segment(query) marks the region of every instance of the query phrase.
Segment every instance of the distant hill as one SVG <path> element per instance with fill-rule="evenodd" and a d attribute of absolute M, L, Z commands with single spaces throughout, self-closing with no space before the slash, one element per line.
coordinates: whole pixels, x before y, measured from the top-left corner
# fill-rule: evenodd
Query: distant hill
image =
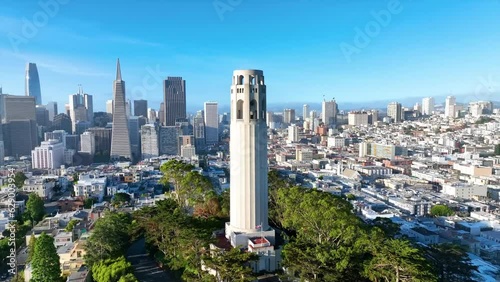
<path fill-rule="evenodd" d="M 400 103 L 405 107 L 413 107 L 417 102 L 421 104 L 423 98 L 428 96 L 423 96 L 421 97 L 403 97 L 399 99 L 386 99 L 358 102 L 344 102 L 339 99 L 337 101 L 339 105 L 339 110 L 350 111 L 350 110 L 373 109 L 377 109 L 385 111 L 389 103 L 396 101 Z M 281 112 L 286 108 L 296 109 L 296 115 L 302 115 L 302 109 L 304 104 L 308 104 L 311 110 L 315 110 L 321 113 L 321 102 L 314 102 L 311 101 L 307 102 L 290 102 L 268 103 L 268 111 Z M 493 102 L 495 108 L 500 108 L 500 93 L 493 94 L 475 95 L 474 94 L 468 95 L 453 95 L 457 98 L 457 103 L 468 103 L 473 101 L 488 100 Z M 445 99 L 449 95 L 443 95 L 439 96 L 434 96 L 436 107 L 444 106 Z M 219 104 L 219 113 L 230 112 L 230 108 L 229 105 Z M 196 109 L 188 109 L 189 112 L 196 112 Z"/>

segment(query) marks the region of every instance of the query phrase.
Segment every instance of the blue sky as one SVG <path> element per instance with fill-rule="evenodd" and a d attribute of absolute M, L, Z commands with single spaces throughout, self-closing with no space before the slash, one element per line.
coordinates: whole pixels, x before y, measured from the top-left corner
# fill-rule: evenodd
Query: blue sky
<path fill-rule="evenodd" d="M 217 101 L 222 105 L 229 104 L 229 89 L 233 69 L 259 68 L 265 71 L 269 103 L 296 102 L 320 102 L 324 95 L 328 98 L 335 97 L 339 103 L 391 99 L 396 100 L 413 96 L 471 95 L 481 89 L 481 81 L 488 80 L 494 89 L 500 88 L 500 0 L 467 1 L 395 0 L 188 0 L 124 0 L 120 1 L 74 0 L 2 0 L 0 7 L 0 80 L 4 93 L 24 95 L 24 68 L 27 61 L 38 63 L 43 102 L 57 101 L 61 112 L 70 94 L 76 92 L 78 84 L 82 84 L 85 92 L 94 95 L 94 109 L 105 110 L 105 100 L 111 99 L 116 59 L 120 58 L 123 78 L 126 82 L 128 99 L 147 99 L 150 107 L 157 109 L 162 99 L 161 80 L 167 76 L 182 76 L 187 80 L 188 110 L 202 109 L 204 101 Z M 356 45 L 357 30 L 365 30 L 372 31 L 367 44 Z M 57 12 L 45 12 L 40 3 L 57 3 Z M 348 59 L 341 48 L 342 44 L 357 49 Z M 374 13 L 390 14 L 390 20 L 378 23 Z M 27 32 L 27 25 L 39 23 L 33 32 Z"/>

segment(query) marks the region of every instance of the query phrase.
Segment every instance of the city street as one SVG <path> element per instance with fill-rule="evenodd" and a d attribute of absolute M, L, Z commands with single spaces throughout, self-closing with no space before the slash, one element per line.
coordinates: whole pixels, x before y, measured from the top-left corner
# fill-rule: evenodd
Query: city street
<path fill-rule="evenodd" d="M 146 250 L 145 243 L 145 239 L 143 238 L 134 243 L 129 249 L 127 254 L 127 258 L 134 268 L 134 274 L 140 282 L 150 282 L 163 281 L 176 282 L 181 280 L 174 278 L 174 275 L 158 267 L 154 259 L 149 256 Z"/>

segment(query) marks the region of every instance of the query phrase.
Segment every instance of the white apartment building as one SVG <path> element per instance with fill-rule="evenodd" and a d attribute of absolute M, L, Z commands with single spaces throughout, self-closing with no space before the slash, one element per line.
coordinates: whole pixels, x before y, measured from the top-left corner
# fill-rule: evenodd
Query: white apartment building
<path fill-rule="evenodd" d="M 80 151 L 83 153 L 87 153 L 93 155 L 95 154 L 95 136 L 93 132 L 92 132 L 87 131 L 80 135 L 81 140 L 80 145 L 81 143 L 81 147 Z"/>
<path fill-rule="evenodd" d="M 454 118 L 456 114 L 456 98 L 453 96 L 448 96 L 445 101 L 445 117 L 449 117 Z"/>
<path fill-rule="evenodd" d="M 79 180 L 75 186 L 74 184 L 74 191 L 76 197 L 82 196 L 83 197 L 92 197 L 97 198 L 100 203 L 102 201 L 106 191 L 107 182 L 107 178 L 89 174 L 81 174 Z"/>
<path fill-rule="evenodd" d="M 327 144 L 329 148 L 341 148 L 345 146 L 345 138 L 337 136 L 329 136 L 327 140 Z"/>
<path fill-rule="evenodd" d="M 298 142 L 299 140 L 299 136 L 298 127 L 296 125 L 292 125 L 288 127 L 288 141 L 291 142 Z"/>
<path fill-rule="evenodd" d="M 432 115 L 432 114 L 434 111 L 435 104 L 434 99 L 435 98 L 429 97 L 422 99 L 422 114 L 425 115 Z"/>
<path fill-rule="evenodd" d="M 25 180 L 22 190 L 25 192 L 30 193 L 35 193 L 41 198 L 45 200 L 47 199 L 51 199 L 53 195 L 53 190 L 55 186 L 56 182 L 48 179 L 46 179 L 39 177 L 32 177 L 30 178 Z"/>
<path fill-rule="evenodd" d="M 367 125 L 369 124 L 368 113 L 366 112 L 354 111 L 348 113 L 348 125 L 357 126 Z"/>
<path fill-rule="evenodd" d="M 196 154 L 195 146 L 189 144 L 187 145 L 182 145 L 181 148 L 181 157 L 185 158 L 186 159 L 190 160 L 197 155 Z"/>
<path fill-rule="evenodd" d="M 147 159 L 157 157 L 159 156 L 159 129 L 156 125 L 152 124 L 146 124 L 141 127 L 141 145 L 142 159 Z"/>
<path fill-rule="evenodd" d="M 32 169 L 53 169 L 60 168 L 60 166 L 64 164 L 64 144 L 58 140 L 52 140 L 47 141 L 43 141 L 40 146 L 35 148 L 32 152 Z"/>
<path fill-rule="evenodd" d="M 443 185 L 442 193 L 461 198 L 466 199 L 471 199 L 475 196 L 487 197 L 487 185 L 472 185 L 465 183 L 457 182 L 455 183 L 447 183 Z"/>

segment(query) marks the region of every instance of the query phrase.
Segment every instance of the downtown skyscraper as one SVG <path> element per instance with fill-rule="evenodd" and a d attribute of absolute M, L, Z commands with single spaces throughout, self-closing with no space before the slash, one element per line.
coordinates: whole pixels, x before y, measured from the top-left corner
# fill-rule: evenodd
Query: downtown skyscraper
<path fill-rule="evenodd" d="M 337 123 L 337 116 L 338 112 L 339 112 L 337 103 L 336 103 L 335 99 L 330 100 L 332 101 L 328 101 L 324 100 L 322 103 L 322 115 L 321 117 L 324 124 L 328 127 L 334 127 Z"/>
<path fill-rule="evenodd" d="M 165 126 L 174 126 L 177 119 L 186 119 L 186 82 L 180 77 L 168 77 L 164 82 L 164 110 L 163 115 L 164 117 L 163 122 Z"/>
<path fill-rule="evenodd" d="M 69 95 L 69 101 L 68 105 L 71 121 L 72 119 L 72 131 L 74 132 L 78 131 L 76 129 L 78 122 L 89 122 L 91 126 L 93 123 L 93 99 L 92 95 L 83 92 L 83 88 L 79 87 L 78 93 Z"/>
<path fill-rule="evenodd" d="M 110 156 L 111 160 L 127 159 L 131 161 L 131 149 L 128 123 L 126 113 L 125 83 L 122 79 L 119 58 L 117 64 L 117 68 L 116 79 L 113 86 L 113 121 L 111 141 L 111 151 Z"/>
<path fill-rule="evenodd" d="M 25 84 L 25 96 L 30 96 L 35 97 L 35 101 L 36 105 L 42 105 L 41 90 L 39 76 L 36 64 L 34 63 L 29 63 L 26 65 Z"/>
<path fill-rule="evenodd" d="M 219 139 L 219 133 L 218 110 L 218 102 L 204 102 L 204 112 L 205 130 L 206 144 L 214 144 L 218 143 Z"/>

